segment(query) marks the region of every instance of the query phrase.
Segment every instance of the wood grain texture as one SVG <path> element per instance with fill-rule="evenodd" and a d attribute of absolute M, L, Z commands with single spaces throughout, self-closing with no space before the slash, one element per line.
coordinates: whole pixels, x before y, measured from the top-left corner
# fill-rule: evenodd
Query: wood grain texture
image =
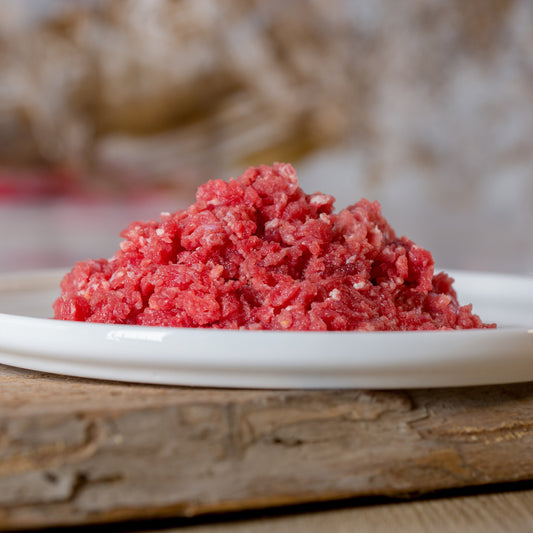
<path fill-rule="evenodd" d="M 533 489 L 524 491 L 508 492 L 470 496 L 364 506 L 280 516 L 264 516 L 256 518 L 165 529 L 165 533 L 342 533 L 356 532 L 361 533 L 455 533 L 459 532 L 478 533 L 530 533 L 533 529 Z M 156 533 L 157 529 L 150 529 L 147 533 Z"/>
<path fill-rule="evenodd" d="M 164 516 L 181 516 L 376 495 L 407 497 L 443 489 L 533 479 L 533 384 L 473 388 L 400 391 L 266 391 L 199 389 L 112 383 L 55 376 L 0 366 L 0 529 L 82 524 Z"/>

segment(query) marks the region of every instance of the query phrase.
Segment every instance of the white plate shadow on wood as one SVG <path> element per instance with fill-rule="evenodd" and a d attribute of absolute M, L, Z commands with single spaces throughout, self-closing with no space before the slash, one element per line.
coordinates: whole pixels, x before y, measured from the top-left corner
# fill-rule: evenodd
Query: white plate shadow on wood
<path fill-rule="evenodd" d="M 487 322 L 496 322 L 499 327 L 495 330 L 412 332 L 303 332 L 241 331 L 109 325 L 50 320 L 52 303 L 59 293 L 60 270 L 0 275 L 0 363 L 27 369 L 83 377 L 133 382 L 196 386 L 255 388 L 411 388 L 464 386 L 533 381 L 533 277 L 483 273 L 451 271 L 461 304 L 473 303 L 475 312 Z"/>

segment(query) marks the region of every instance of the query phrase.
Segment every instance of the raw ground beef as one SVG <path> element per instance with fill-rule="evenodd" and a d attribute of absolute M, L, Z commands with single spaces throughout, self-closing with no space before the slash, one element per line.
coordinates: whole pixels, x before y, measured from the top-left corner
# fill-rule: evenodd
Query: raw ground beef
<path fill-rule="evenodd" d="M 470 305 L 460 307 L 450 278 L 444 273 L 435 274 L 432 254 L 405 237 L 397 237 L 382 215 L 379 203 L 364 199 L 338 213 L 333 212 L 334 197 L 319 193 L 306 195 L 299 186 L 295 171 L 288 163 L 249 169 L 237 179 L 210 181 L 198 189 L 196 202 L 187 209 L 172 214 L 163 213 L 158 221 L 134 222 L 120 235 L 124 238 L 113 258 L 80 262 L 61 280 L 62 295 L 54 302 L 55 318 L 65 320 L 161 326 L 293 330 L 410 330 L 457 329 L 490 327 L 473 314 Z"/>

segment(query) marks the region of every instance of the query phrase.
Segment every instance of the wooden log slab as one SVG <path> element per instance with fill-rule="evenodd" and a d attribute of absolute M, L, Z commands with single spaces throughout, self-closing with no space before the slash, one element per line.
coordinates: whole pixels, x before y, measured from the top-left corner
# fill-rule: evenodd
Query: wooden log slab
<path fill-rule="evenodd" d="M 445 489 L 533 479 L 533 383 L 471 388 L 399 391 L 270 391 L 203 389 L 140 385 L 77 379 L 0 366 L 0 530 L 69 525 L 169 516 L 181 516 L 376 495 L 406 498 Z"/>

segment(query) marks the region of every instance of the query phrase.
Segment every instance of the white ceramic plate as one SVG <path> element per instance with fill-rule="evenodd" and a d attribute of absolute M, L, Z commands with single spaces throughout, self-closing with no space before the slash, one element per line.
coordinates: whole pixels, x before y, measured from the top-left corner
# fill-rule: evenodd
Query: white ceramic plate
<path fill-rule="evenodd" d="M 0 276 L 0 363 L 35 370 L 85 377 L 138 382 L 198 386 L 261 388 L 405 388 L 458 386 L 533 381 L 533 278 L 479 273 L 451 272 L 462 303 L 474 303 L 474 309 L 486 322 L 498 322 L 498 330 L 363 333 L 353 332 L 281 332 L 167 328 L 80 323 L 50 320 L 52 302 L 58 294 L 58 285 L 62 272 L 49 271 Z"/>

